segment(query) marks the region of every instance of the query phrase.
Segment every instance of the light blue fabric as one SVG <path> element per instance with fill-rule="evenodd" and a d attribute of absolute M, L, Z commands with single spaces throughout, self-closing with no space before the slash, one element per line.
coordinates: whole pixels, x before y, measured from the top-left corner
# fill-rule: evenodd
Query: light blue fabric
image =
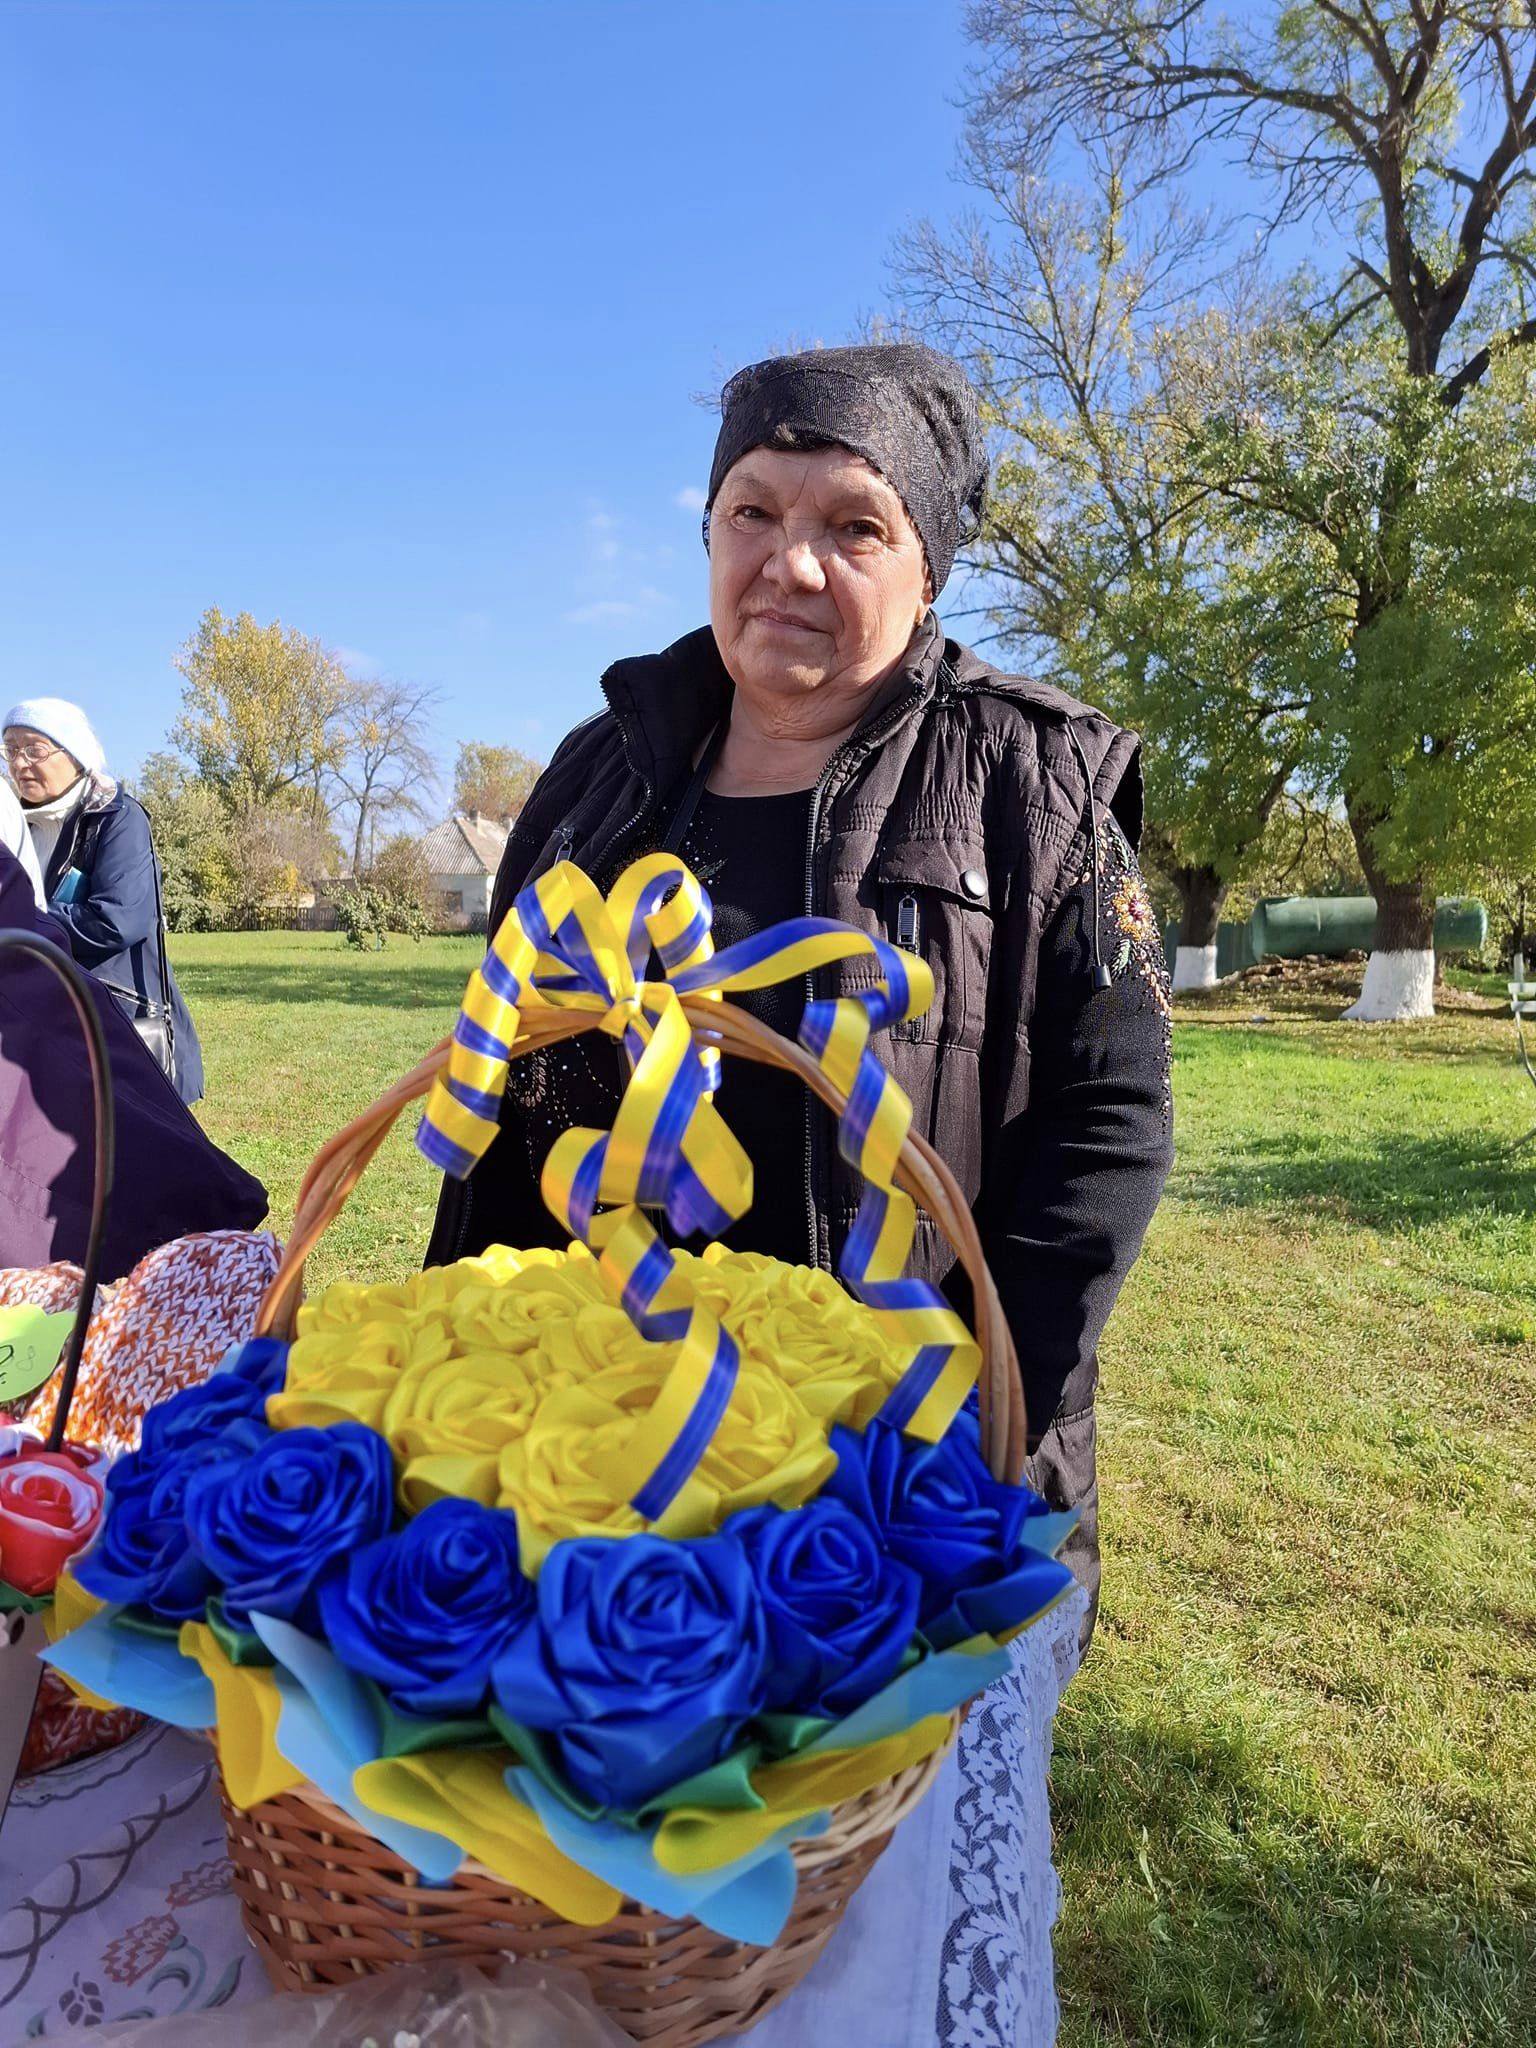
<path fill-rule="evenodd" d="M 327 1648 L 283 1620 L 252 1611 L 251 1627 L 278 1661 L 275 1676 L 282 1702 L 276 1739 L 279 1752 L 354 1821 L 411 1864 L 428 1883 L 446 1883 L 464 1860 L 463 1851 L 445 1837 L 375 1812 L 352 1789 L 355 1770 L 383 1753 L 377 1711 L 364 1686 L 343 1668 Z"/>
<path fill-rule="evenodd" d="M 954 1649 L 930 1655 L 892 1681 L 850 1715 L 809 1744 L 800 1754 L 862 1747 L 904 1731 L 931 1715 L 948 1713 L 996 1681 L 1012 1667 L 1008 1650 L 996 1647 L 975 1653 Z"/>
<path fill-rule="evenodd" d="M 515 1767 L 505 1774 L 510 1788 L 535 1809 L 557 1847 L 592 1872 L 660 1913 L 694 1916 L 726 1937 L 765 1946 L 776 1938 L 788 1916 L 796 1891 L 796 1871 L 786 1845 L 791 1839 L 815 1837 L 825 1831 L 829 1817 L 824 1813 L 794 1821 L 748 1855 L 719 1871 L 682 1876 L 663 1870 L 652 1853 L 650 1838 L 607 1820 L 589 1820 L 575 1814 L 530 1770 Z"/>
<path fill-rule="evenodd" d="M 213 1728 L 216 1716 L 214 1689 L 197 1664 L 182 1656 L 174 1641 L 111 1626 L 113 1610 L 109 1607 L 39 1654 L 56 1668 L 101 1697 L 180 1728 L 202 1730 Z"/>

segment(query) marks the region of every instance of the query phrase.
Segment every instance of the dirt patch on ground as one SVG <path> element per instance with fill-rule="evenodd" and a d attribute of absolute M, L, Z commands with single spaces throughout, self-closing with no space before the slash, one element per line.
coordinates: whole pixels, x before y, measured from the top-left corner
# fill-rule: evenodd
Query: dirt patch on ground
<path fill-rule="evenodd" d="M 1236 1001 L 1251 999 L 1258 1010 L 1277 998 L 1304 998 L 1314 1002 L 1336 1001 L 1345 1009 L 1359 997 L 1366 955 L 1355 953 L 1339 957 L 1305 956 L 1295 959 L 1270 959 L 1228 977 L 1209 990 L 1179 992 L 1176 1001 L 1180 1007 L 1226 1009 Z M 1436 1010 L 1490 1013 L 1507 1010 L 1508 1005 L 1498 999 L 1443 983 L 1435 988 Z"/>

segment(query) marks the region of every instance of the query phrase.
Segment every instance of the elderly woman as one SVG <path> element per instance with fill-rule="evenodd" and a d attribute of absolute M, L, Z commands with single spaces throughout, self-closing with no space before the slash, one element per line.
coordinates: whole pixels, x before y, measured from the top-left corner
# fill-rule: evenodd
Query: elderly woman
<path fill-rule="evenodd" d="M 957 364 L 915 344 L 834 349 L 770 360 L 741 371 L 727 384 L 705 515 L 711 623 L 658 654 L 617 662 L 602 679 L 608 708 L 566 738 L 515 823 L 497 880 L 493 929 L 527 881 L 567 857 L 607 886 L 626 862 L 657 845 L 680 851 L 710 891 L 718 945 L 805 912 L 847 921 L 925 956 L 937 990 L 929 1014 L 876 1041 L 876 1050 L 912 1100 L 915 1125 L 944 1156 L 970 1197 L 1017 1345 L 1031 1422 L 1032 1480 L 1053 1504 L 1082 1511 L 1065 1556 L 1096 1601 L 1099 1578 L 1094 1408 L 1098 1339 L 1157 1202 L 1171 1160 L 1168 987 L 1155 924 L 1135 861 L 1142 803 L 1137 739 L 1052 686 L 1004 675 L 947 636 L 933 611 L 964 531 L 982 509 L 988 467 L 973 394 Z M 567 1126 L 610 1122 L 620 1083 L 616 1044 L 595 1034 L 513 1063 L 499 1142 L 466 1182 L 445 1184 L 428 1263 L 507 1244 L 559 1241 L 537 1189 L 544 1154 Z M 727 1072 L 719 1106 L 755 1163 L 755 1202 L 730 1239 L 740 1247 L 834 1268 L 860 1194 L 837 1150 L 831 1118 L 792 1077 L 754 1067 Z M 946 1243 L 922 1218 L 912 1268 L 966 1301 Z M 775 1029 L 793 1035 L 808 991 L 797 983 L 742 1000 Z M 818 996 L 858 986 L 854 964 L 818 978 Z"/>
<path fill-rule="evenodd" d="M 66 932 L 73 957 L 109 990 L 187 1104 L 197 1101 L 203 1093 L 202 1058 L 196 1034 L 167 959 L 158 870 L 147 813 L 107 772 L 102 747 L 82 709 L 66 700 L 44 697 L 17 703 L 3 718 L 3 743 L 7 766 L 25 815 L 49 911 Z"/>

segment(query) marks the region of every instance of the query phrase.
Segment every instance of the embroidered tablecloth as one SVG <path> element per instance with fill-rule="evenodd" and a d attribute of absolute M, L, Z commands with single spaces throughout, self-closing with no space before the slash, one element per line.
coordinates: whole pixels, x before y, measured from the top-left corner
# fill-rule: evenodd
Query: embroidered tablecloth
<path fill-rule="evenodd" d="M 1050 1942 L 1060 1894 L 1051 1861 L 1047 1781 L 1051 1728 L 1061 1688 L 1075 1668 L 1083 1595 L 1075 1593 L 1016 1644 L 1014 1670 L 975 1705 L 936 1786 L 865 1881 L 823 1956 L 789 2001 L 751 2033 L 753 2048 L 803 2048 L 809 2040 L 899 2048 L 1050 2048 L 1058 2026 Z M 271 1995 L 233 1901 L 209 1750 L 183 1734 L 153 1725 L 113 1752 L 17 1783 L 0 1836 L 0 2025 L 0 2048 L 32 2039 L 53 2040 L 118 2020 L 213 2008 Z"/>

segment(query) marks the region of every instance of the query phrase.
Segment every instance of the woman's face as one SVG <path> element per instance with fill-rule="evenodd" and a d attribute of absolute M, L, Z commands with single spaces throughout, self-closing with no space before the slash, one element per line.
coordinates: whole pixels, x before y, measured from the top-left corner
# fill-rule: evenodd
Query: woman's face
<path fill-rule="evenodd" d="M 18 794 L 24 802 L 32 804 L 46 802 L 64 794 L 79 778 L 83 771 L 76 760 L 44 735 L 25 727 L 7 727 L 3 737 L 7 764 Z"/>
<path fill-rule="evenodd" d="M 832 731 L 856 714 L 856 697 L 884 680 L 899 662 L 932 597 L 922 544 L 895 490 L 860 457 L 838 446 L 803 452 L 752 449 L 731 468 L 715 496 L 710 521 L 710 602 L 713 631 L 727 671 L 756 709 L 789 714 L 799 723 L 808 710 Z"/>

